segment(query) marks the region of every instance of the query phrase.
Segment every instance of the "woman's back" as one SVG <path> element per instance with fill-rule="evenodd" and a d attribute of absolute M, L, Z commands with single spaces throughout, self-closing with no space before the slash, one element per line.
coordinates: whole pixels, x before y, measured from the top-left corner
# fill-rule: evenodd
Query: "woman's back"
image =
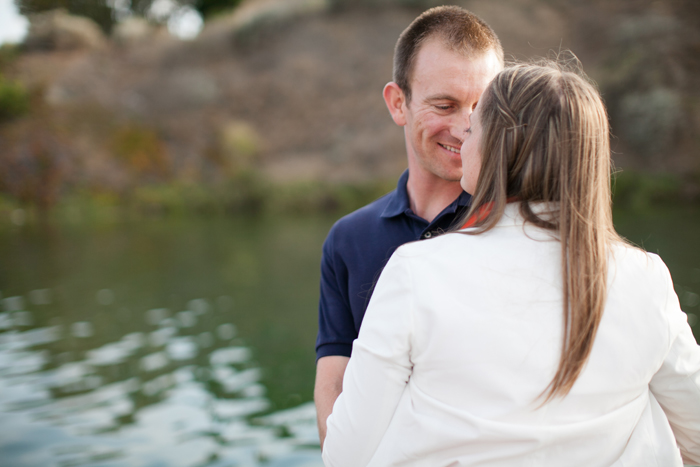
<path fill-rule="evenodd" d="M 428 241 L 405 245 L 396 252 L 379 281 L 352 355 L 362 367 L 361 372 L 349 366 L 344 385 L 371 388 L 381 394 L 411 377 L 396 406 L 368 407 L 365 400 L 345 400 L 341 405 L 370 412 L 348 415 L 387 424 L 380 441 L 369 436 L 361 445 L 376 446 L 370 465 L 482 465 L 487 466 L 553 465 L 654 465 L 681 465 L 668 421 L 649 391 L 649 383 L 669 355 L 671 340 L 686 326 L 665 267 L 659 258 L 621 244 L 614 247 L 609 263 L 608 298 L 591 355 L 569 394 L 543 404 L 542 395 L 558 368 L 562 337 L 562 280 L 559 242 L 546 230 L 523 224 L 515 203 L 510 205 L 495 228 L 478 236 L 453 233 Z M 333 425 L 342 433 L 348 421 L 334 411 Z M 370 381 L 374 375 L 389 375 L 391 383 Z"/>
<path fill-rule="evenodd" d="M 540 396 L 554 376 L 559 360 L 562 338 L 562 299 L 561 248 L 550 232 L 515 221 L 517 203 L 509 206 L 502 220 L 495 229 L 478 236 L 450 234 L 435 240 L 405 247 L 399 253 L 411 268 L 415 334 L 413 338 L 412 359 L 414 366 L 413 382 L 450 405 L 467 409 L 479 416 L 501 419 L 525 408 L 524 420 L 541 417 L 533 412 L 544 400 Z M 627 401 L 631 389 L 637 396 L 661 364 L 660 359 L 669 346 L 667 317 L 668 273 L 658 257 L 618 244 L 609 264 L 607 304 L 591 356 L 565 403 L 578 407 L 606 387 L 607 398 L 618 392 Z M 620 401 L 606 399 L 602 412 L 620 405 Z M 450 383 L 447 390 L 445 381 L 461 374 L 467 381 Z M 477 379 L 479 385 L 466 384 Z M 608 385 L 612 382 L 620 382 L 613 388 Z"/>

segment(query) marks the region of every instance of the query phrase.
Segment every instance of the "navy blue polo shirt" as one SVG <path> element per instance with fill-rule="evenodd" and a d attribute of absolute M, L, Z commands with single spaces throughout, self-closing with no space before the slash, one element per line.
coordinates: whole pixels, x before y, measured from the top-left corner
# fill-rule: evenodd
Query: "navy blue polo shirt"
<path fill-rule="evenodd" d="M 319 309 L 319 328 L 316 346 L 317 358 L 334 355 L 351 357 L 352 342 L 356 339 L 376 280 L 393 252 L 402 244 L 432 236 L 451 227 L 454 220 L 462 214 L 471 201 L 471 196 L 464 192 L 430 223 L 412 212 L 407 191 L 408 170 L 402 174 L 395 190 L 366 206 L 338 220 L 331 229 L 323 246 Z"/>

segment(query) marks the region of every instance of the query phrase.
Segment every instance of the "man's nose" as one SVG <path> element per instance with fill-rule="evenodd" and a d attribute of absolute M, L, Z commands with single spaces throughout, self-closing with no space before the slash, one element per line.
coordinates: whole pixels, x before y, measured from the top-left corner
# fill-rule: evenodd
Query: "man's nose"
<path fill-rule="evenodd" d="M 469 107 L 466 107 L 455 113 L 450 126 L 450 135 L 460 141 L 460 144 L 464 140 L 464 136 L 465 132 L 469 127 L 470 123 L 469 118 L 473 110 Z"/>

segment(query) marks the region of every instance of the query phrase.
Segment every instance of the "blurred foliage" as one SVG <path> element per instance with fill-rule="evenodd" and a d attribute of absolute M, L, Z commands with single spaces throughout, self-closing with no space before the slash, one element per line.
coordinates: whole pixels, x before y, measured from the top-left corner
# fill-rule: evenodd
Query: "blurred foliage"
<path fill-rule="evenodd" d="M 656 2 L 633 0 L 590 0 L 586 2 L 575 0 L 546 0 L 549 5 L 557 9 L 565 17 L 571 19 L 571 36 L 577 50 L 583 50 L 592 66 L 588 71 L 597 79 L 609 112 L 613 131 L 621 143 L 620 153 L 634 154 L 634 167 L 641 170 L 654 171 L 667 170 L 671 167 L 693 166 L 692 160 L 697 160 L 698 134 L 700 126 L 700 3 L 696 0 L 667 0 Z"/>
<path fill-rule="evenodd" d="M 1 128 L 0 138 L 8 145 L 0 153 L 0 192 L 8 194 L 22 204 L 34 206 L 41 210 L 46 210 L 54 206 L 61 197 L 70 178 L 71 170 L 75 172 L 76 168 L 72 162 L 70 146 L 60 129 L 51 121 L 40 115 L 34 115 L 8 124 Z"/>
<path fill-rule="evenodd" d="M 19 55 L 19 47 L 15 44 L 6 43 L 1 45 L 0 46 L 0 72 L 6 70 L 11 64 L 15 62 Z"/>
<path fill-rule="evenodd" d="M 206 212 L 216 208 L 214 194 L 209 192 L 205 186 L 189 183 L 174 183 L 139 186 L 129 195 L 128 203 L 142 213 L 176 215 L 191 212 Z"/>
<path fill-rule="evenodd" d="M 673 148 L 690 128 L 685 124 L 690 118 L 687 107 L 683 101 L 683 95 L 695 90 L 684 90 L 687 80 L 683 49 L 685 45 L 682 35 L 674 33 L 682 29 L 681 20 L 670 16 L 661 16 L 651 13 L 642 15 L 630 16 L 621 21 L 618 28 L 610 41 L 611 45 L 606 52 L 604 63 L 605 77 L 601 83 L 611 115 L 613 127 L 618 129 L 619 133 L 636 152 L 647 158 Z"/>
<path fill-rule="evenodd" d="M 387 181 L 358 184 L 335 184 L 323 182 L 296 182 L 285 184 L 273 184 L 254 172 L 250 172 L 218 184 L 211 185 L 177 182 L 147 185 L 138 187 L 129 195 L 127 204 L 133 210 L 141 213 L 174 215 L 193 214 L 216 214 L 237 213 L 260 214 L 266 213 L 281 214 L 333 213 L 337 215 L 348 213 L 363 206 L 393 189 L 395 181 Z"/>
<path fill-rule="evenodd" d="M 234 178 L 230 178 L 222 183 L 218 184 L 213 191 L 215 198 L 213 206 L 217 206 L 217 210 L 230 213 L 240 212 L 251 213 L 259 213 L 264 211 L 267 207 L 266 198 L 269 196 L 271 187 L 267 181 L 257 172 L 252 170 L 237 174 Z"/>
<path fill-rule="evenodd" d="M 0 193 L 0 216 L 4 218 L 10 218 L 12 212 L 16 210 L 21 208 L 21 204 L 14 198 L 6 194 Z"/>
<path fill-rule="evenodd" d="M 234 8 L 240 4 L 242 0 L 195 0 L 194 7 L 199 11 L 203 18 L 208 18 Z"/>
<path fill-rule="evenodd" d="M 261 138 L 251 125 L 242 121 L 229 121 L 220 127 L 216 147 L 209 151 L 209 158 L 220 166 L 229 177 L 234 177 L 244 172 L 252 170 L 259 155 L 261 150 Z"/>
<path fill-rule="evenodd" d="M 311 181 L 276 185 L 271 188 L 267 198 L 268 210 L 279 212 L 307 213 L 322 212 L 348 213 L 365 205 L 392 190 L 395 186 L 395 180 L 387 181 L 366 182 L 359 184 L 346 184 Z"/>
<path fill-rule="evenodd" d="M 111 141 L 110 148 L 118 159 L 126 163 L 129 170 L 137 174 L 162 176 L 167 174 L 169 167 L 167 154 L 165 146 L 155 130 L 132 123 L 115 131 Z"/>
<path fill-rule="evenodd" d="M 109 35 L 115 23 L 115 17 L 114 12 L 106 1 L 88 0 L 14 0 L 21 14 L 26 15 L 61 8 L 66 9 L 70 14 L 87 17 L 93 20 Z"/>
<path fill-rule="evenodd" d="M 125 217 L 144 216 L 188 217 L 193 215 L 216 216 L 235 214 L 272 215 L 298 215 L 326 213 L 337 217 L 353 211 L 384 195 L 394 188 L 396 180 L 385 180 L 360 183 L 335 183 L 316 181 L 298 181 L 286 183 L 273 183 L 256 172 L 251 171 L 218 183 L 206 184 L 181 181 L 167 181 L 140 184 L 121 194 L 99 188 L 72 190 L 65 198 L 56 196 L 39 199 L 39 195 L 55 193 L 61 181 L 59 166 L 54 162 L 42 177 L 34 177 L 36 183 L 20 185 L 33 187 L 35 191 L 30 190 L 19 193 L 11 193 L 0 183 L 0 211 L 10 211 L 17 208 L 33 209 L 54 206 L 55 216 L 71 219 L 78 210 L 85 218 L 111 220 Z M 676 206 L 686 202 L 681 180 L 671 174 L 653 175 L 630 171 L 617 173 L 613 180 L 614 208 L 639 214 L 668 205 Z M 36 190 L 42 184 L 53 185 L 53 191 Z M 46 154 L 38 150 L 37 158 L 47 161 Z M 0 171 L 6 168 L 0 164 Z"/>
<path fill-rule="evenodd" d="M 648 210 L 651 206 L 667 203 L 677 203 L 683 199 L 682 187 L 683 183 L 678 177 L 670 174 L 653 174 L 630 171 L 623 171 L 614 175 L 612 185 L 614 203 L 616 207 L 623 207 L 638 211 Z"/>
<path fill-rule="evenodd" d="M 126 216 L 173 216 L 246 214 L 265 215 L 328 213 L 337 216 L 345 214 L 361 207 L 393 189 L 395 180 L 357 184 L 335 184 L 323 182 L 294 182 L 286 184 L 273 184 L 258 174 L 253 172 L 215 184 L 202 184 L 179 181 L 143 184 L 120 196 L 97 188 L 90 190 L 77 190 L 56 204 L 55 215 L 64 218 L 75 217 L 74 212 L 82 212 L 84 217 L 94 219 L 115 219 Z M 18 202 L 14 197 L 3 198 L 0 193 L 0 201 L 4 200 L 7 210 L 22 206 L 31 210 L 35 203 Z"/>
<path fill-rule="evenodd" d="M 7 79 L 0 74 L 0 122 L 7 121 L 24 115 L 28 113 L 30 105 L 30 96 L 27 90 L 20 82 Z"/>
<path fill-rule="evenodd" d="M 342 9 L 360 6 L 365 7 L 384 7 L 389 6 L 410 7 L 423 10 L 445 4 L 447 3 L 439 0 L 438 0 L 328 0 L 332 9 Z"/>
<path fill-rule="evenodd" d="M 70 14 L 87 17 L 93 20 L 109 35 L 117 20 L 117 14 L 106 0 L 14 0 L 21 14 L 25 15 L 60 8 L 66 9 Z M 242 0 L 174 0 L 174 2 L 183 6 L 192 5 L 205 19 L 234 8 L 240 4 Z M 130 8 L 133 13 L 140 16 L 146 16 L 155 0 L 131 0 Z"/>

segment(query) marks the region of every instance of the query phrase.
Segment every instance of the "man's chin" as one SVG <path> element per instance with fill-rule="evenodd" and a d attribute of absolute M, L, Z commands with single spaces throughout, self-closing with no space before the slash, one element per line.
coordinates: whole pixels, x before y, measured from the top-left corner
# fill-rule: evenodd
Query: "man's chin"
<path fill-rule="evenodd" d="M 447 182 L 459 184 L 462 177 L 462 169 L 461 164 L 457 166 L 449 164 L 438 164 L 434 159 L 432 164 L 428 164 L 422 165 L 422 169 L 436 177 Z"/>
<path fill-rule="evenodd" d="M 444 171 L 440 173 L 435 174 L 442 179 L 448 182 L 455 183 L 459 184 L 462 178 L 462 172 L 460 168 L 459 172 L 451 171 Z"/>
<path fill-rule="evenodd" d="M 462 168 L 461 163 L 457 166 L 450 164 L 446 164 L 441 167 L 436 167 L 436 171 L 435 174 L 445 181 L 459 183 L 462 177 Z"/>

